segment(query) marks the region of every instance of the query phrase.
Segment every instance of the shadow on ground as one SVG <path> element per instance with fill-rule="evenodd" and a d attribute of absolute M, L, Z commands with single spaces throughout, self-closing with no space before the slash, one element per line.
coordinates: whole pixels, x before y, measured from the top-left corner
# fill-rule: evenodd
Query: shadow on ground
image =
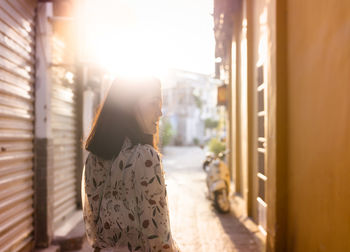
<path fill-rule="evenodd" d="M 257 241 L 254 237 L 254 233 L 245 227 L 235 215 L 232 211 L 231 213 L 224 214 L 216 213 L 219 220 L 220 220 L 222 227 L 231 240 L 234 245 L 237 252 L 245 252 L 249 251 L 253 252 L 260 252 L 261 249 Z"/>

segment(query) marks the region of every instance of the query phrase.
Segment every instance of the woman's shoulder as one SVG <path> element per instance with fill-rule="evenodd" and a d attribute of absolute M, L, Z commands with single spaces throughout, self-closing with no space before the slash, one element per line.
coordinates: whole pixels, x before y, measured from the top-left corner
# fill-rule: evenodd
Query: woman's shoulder
<path fill-rule="evenodd" d="M 110 164 L 111 162 L 111 160 L 107 160 L 100 157 L 90 152 L 89 152 L 85 162 L 85 165 L 88 166 L 99 167 L 97 166 L 103 167 Z"/>
<path fill-rule="evenodd" d="M 152 145 L 148 144 L 139 144 L 138 147 L 139 145 L 139 149 L 141 149 L 143 151 L 152 151 L 154 153 L 158 153 L 158 152 Z"/>
<path fill-rule="evenodd" d="M 132 144 L 131 140 L 127 137 L 126 137 L 123 144 L 122 148 L 121 153 L 124 153 L 126 155 L 130 155 L 133 153 L 137 152 L 139 154 L 136 156 L 140 157 L 142 154 L 142 156 L 146 156 L 151 155 L 152 157 L 155 156 L 159 156 L 159 154 L 158 150 L 151 145 L 150 144 L 142 143 Z"/>
<path fill-rule="evenodd" d="M 148 144 L 139 144 L 137 148 L 137 153 L 138 151 L 139 155 L 138 157 L 141 157 L 151 159 L 158 159 L 159 162 L 160 158 L 160 155 L 158 151 L 152 146 Z"/>
<path fill-rule="evenodd" d="M 154 162 L 159 163 L 161 159 L 160 160 L 160 155 L 158 151 L 152 145 L 148 144 L 136 143 L 138 144 L 133 144 L 129 143 L 131 144 L 125 144 L 122 149 L 116 160 L 124 159 L 127 160 L 126 162 L 134 163 L 145 162 L 148 160 L 156 161 Z"/>

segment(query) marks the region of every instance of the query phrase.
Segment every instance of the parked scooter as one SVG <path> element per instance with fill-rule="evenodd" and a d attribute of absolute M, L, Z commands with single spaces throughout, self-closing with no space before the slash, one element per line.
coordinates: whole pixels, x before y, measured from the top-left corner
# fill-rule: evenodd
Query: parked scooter
<path fill-rule="evenodd" d="M 217 156 L 211 153 L 207 154 L 206 160 L 203 163 L 203 169 L 207 174 L 206 182 L 208 187 L 209 199 L 214 201 L 214 205 L 217 210 L 221 213 L 226 213 L 230 211 L 230 202 L 229 197 L 230 179 L 229 170 L 227 166 L 224 161 L 225 156 L 227 155 L 228 151 L 219 153 Z"/>

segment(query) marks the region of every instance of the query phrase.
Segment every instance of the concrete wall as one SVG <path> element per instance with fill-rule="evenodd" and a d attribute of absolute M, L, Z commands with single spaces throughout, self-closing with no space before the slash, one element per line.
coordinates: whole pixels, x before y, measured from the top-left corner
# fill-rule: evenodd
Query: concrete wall
<path fill-rule="evenodd" d="M 288 207 L 287 242 L 288 251 L 350 251 L 350 129 L 350 1 L 346 0 L 329 1 L 323 0 L 287 0 L 287 36 L 288 58 L 287 62 L 288 72 L 288 175 L 287 203 Z"/>

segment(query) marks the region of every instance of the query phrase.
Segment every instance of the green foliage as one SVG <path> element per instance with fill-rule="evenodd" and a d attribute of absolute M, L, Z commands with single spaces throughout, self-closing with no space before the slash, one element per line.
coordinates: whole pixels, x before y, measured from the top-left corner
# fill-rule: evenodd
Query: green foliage
<path fill-rule="evenodd" d="M 209 146 L 209 150 L 215 154 L 216 155 L 217 155 L 221 152 L 225 151 L 226 147 L 225 143 L 218 140 L 219 139 L 213 138 L 212 138 L 209 143 L 208 146 Z"/>
<path fill-rule="evenodd" d="M 193 138 L 193 144 L 197 146 L 198 144 L 199 146 L 199 139 L 197 138 Z"/>
<path fill-rule="evenodd" d="M 169 144 L 174 134 L 174 132 L 172 128 L 172 126 L 169 121 L 166 117 L 163 117 L 161 120 L 160 137 L 161 142 L 161 146 L 163 146 L 163 147 Z"/>
<path fill-rule="evenodd" d="M 199 96 L 195 95 L 193 95 L 196 105 L 199 109 L 201 109 L 203 104 L 203 102 L 200 98 Z"/>
<path fill-rule="evenodd" d="M 212 118 L 206 118 L 204 124 L 205 122 L 205 128 L 212 129 L 219 127 L 218 126 L 218 121 L 216 120 L 210 119 Z"/>

